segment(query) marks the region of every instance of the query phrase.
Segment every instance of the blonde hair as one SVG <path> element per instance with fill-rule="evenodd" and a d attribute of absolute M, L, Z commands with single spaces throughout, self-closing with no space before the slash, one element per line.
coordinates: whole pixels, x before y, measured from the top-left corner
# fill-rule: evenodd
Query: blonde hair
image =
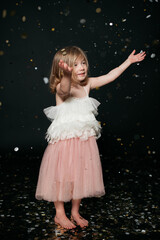
<path fill-rule="evenodd" d="M 61 80 L 63 76 L 63 72 L 60 68 L 59 66 L 59 62 L 61 59 L 71 67 L 75 66 L 74 65 L 74 63 L 78 57 L 80 57 L 84 58 L 85 61 L 87 66 L 87 69 L 89 69 L 89 66 L 87 57 L 84 51 L 78 47 L 76 46 L 68 46 L 64 48 L 59 50 L 55 55 L 53 59 L 50 75 L 49 80 L 49 86 L 52 93 L 55 93 L 57 84 L 60 83 Z M 87 84 L 88 80 L 88 72 L 87 75 L 85 79 L 79 83 L 80 85 L 84 86 Z M 73 72 L 71 77 L 72 83 L 76 83 Z"/>

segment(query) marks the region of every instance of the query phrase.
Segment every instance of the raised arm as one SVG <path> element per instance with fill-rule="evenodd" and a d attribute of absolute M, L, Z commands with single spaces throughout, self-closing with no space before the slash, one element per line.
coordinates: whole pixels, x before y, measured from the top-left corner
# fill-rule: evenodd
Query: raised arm
<path fill-rule="evenodd" d="M 60 83 L 58 84 L 56 89 L 58 94 L 61 98 L 64 98 L 69 95 L 71 86 L 71 78 L 72 70 L 74 70 L 65 63 L 61 60 L 60 59 L 59 66 L 63 72 L 63 76 Z"/>
<path fill-rule="evenodd" d="M 91 77 L 90 80 L 90 87 L 91 89 L 103 86 L 113 81 L 121 75 L 132 63 L 139 62 L 143 60 L 144 60 L 145 56 L 146 56 L 145 52 L 137 53 L 139 54 L 134 55 L 135 51 L 134 49 L 131 54 L 129 56 L 120 66 L 115 68 L 108 73 L 108 74 L 97 77 Z"/>

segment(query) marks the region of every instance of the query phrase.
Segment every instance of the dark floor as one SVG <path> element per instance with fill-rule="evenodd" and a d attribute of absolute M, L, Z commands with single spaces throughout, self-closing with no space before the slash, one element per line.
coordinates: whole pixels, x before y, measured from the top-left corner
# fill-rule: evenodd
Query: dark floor
<path fill-rule="evenodd" d="M 55 211 L 53 203 L 36 200 L 34 196 L 37 182 L 39 168 L 41 160 L 41 155 L 24 155 L 23 157 L 10 154 L 1 156 L 1 184 L 0 207 L 1 224 L 0 239 L 26 239 L 30 240 L 57 239 L 101 239 L 128 240 L 151 239 L 155 240 L 160 239 L 160 212 L 159 208 L 160 198 L 160 187 L 159 162 L 155 156 L 147 156 L 142 158 L 130 157 L 126 158 L 120 157 L 101 157 L 103 169 L 104 180 L 106 191 L 106 195 L 100 198 L 87 198 L 82 200 L 80 211 L 81 215 L 85 217 L 89 222 L 89 226 L 84 229 L 77 227 L 76 230 L 65 230 L 55 226 L 53 219 Z M 70 209 L 70 202 L 65 203 L 66 213 L 69 217 Z"/>

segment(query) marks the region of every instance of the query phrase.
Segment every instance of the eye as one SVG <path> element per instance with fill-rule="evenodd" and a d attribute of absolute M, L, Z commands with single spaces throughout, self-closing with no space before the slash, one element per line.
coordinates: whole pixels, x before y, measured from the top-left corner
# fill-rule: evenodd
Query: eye
<path fill-rule="evenodd" d="M 82 64 L 86 64 L 85 60 L 84 62 L 83 60 Z"/>
<path fill-rule="evenodd" d="M 77 63 L 74 63 L 74 66 L 77 66 Z"/>

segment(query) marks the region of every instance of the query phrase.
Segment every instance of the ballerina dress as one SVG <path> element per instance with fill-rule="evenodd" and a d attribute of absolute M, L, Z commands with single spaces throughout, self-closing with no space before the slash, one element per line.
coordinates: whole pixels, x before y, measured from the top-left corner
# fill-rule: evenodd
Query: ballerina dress
<path fill-rule="evenodd" d="M 43 110 L 48 119 L 52 121 L 46 133 L 46 137 L 48 144 L 44 152 L 40 167 L 38 180 L 36 189 L 35 198 L 38 200 L 45 200 L 51 202 L 59 201 L 68 202 L 72 199 L 80 199 L 90 197 L 100 197 L 105 195 L 101 162 L 100 160 L 99 151 L 96 140 L 101 136 L 101 128 L 100 124 L 95 117 L 98 114 L 97 109 L 100 104 L 96 99 L 89 97 L 85 86 L 86 96 L 81 98 L 70 97 L 59 105 L 46 108 Z"/>

